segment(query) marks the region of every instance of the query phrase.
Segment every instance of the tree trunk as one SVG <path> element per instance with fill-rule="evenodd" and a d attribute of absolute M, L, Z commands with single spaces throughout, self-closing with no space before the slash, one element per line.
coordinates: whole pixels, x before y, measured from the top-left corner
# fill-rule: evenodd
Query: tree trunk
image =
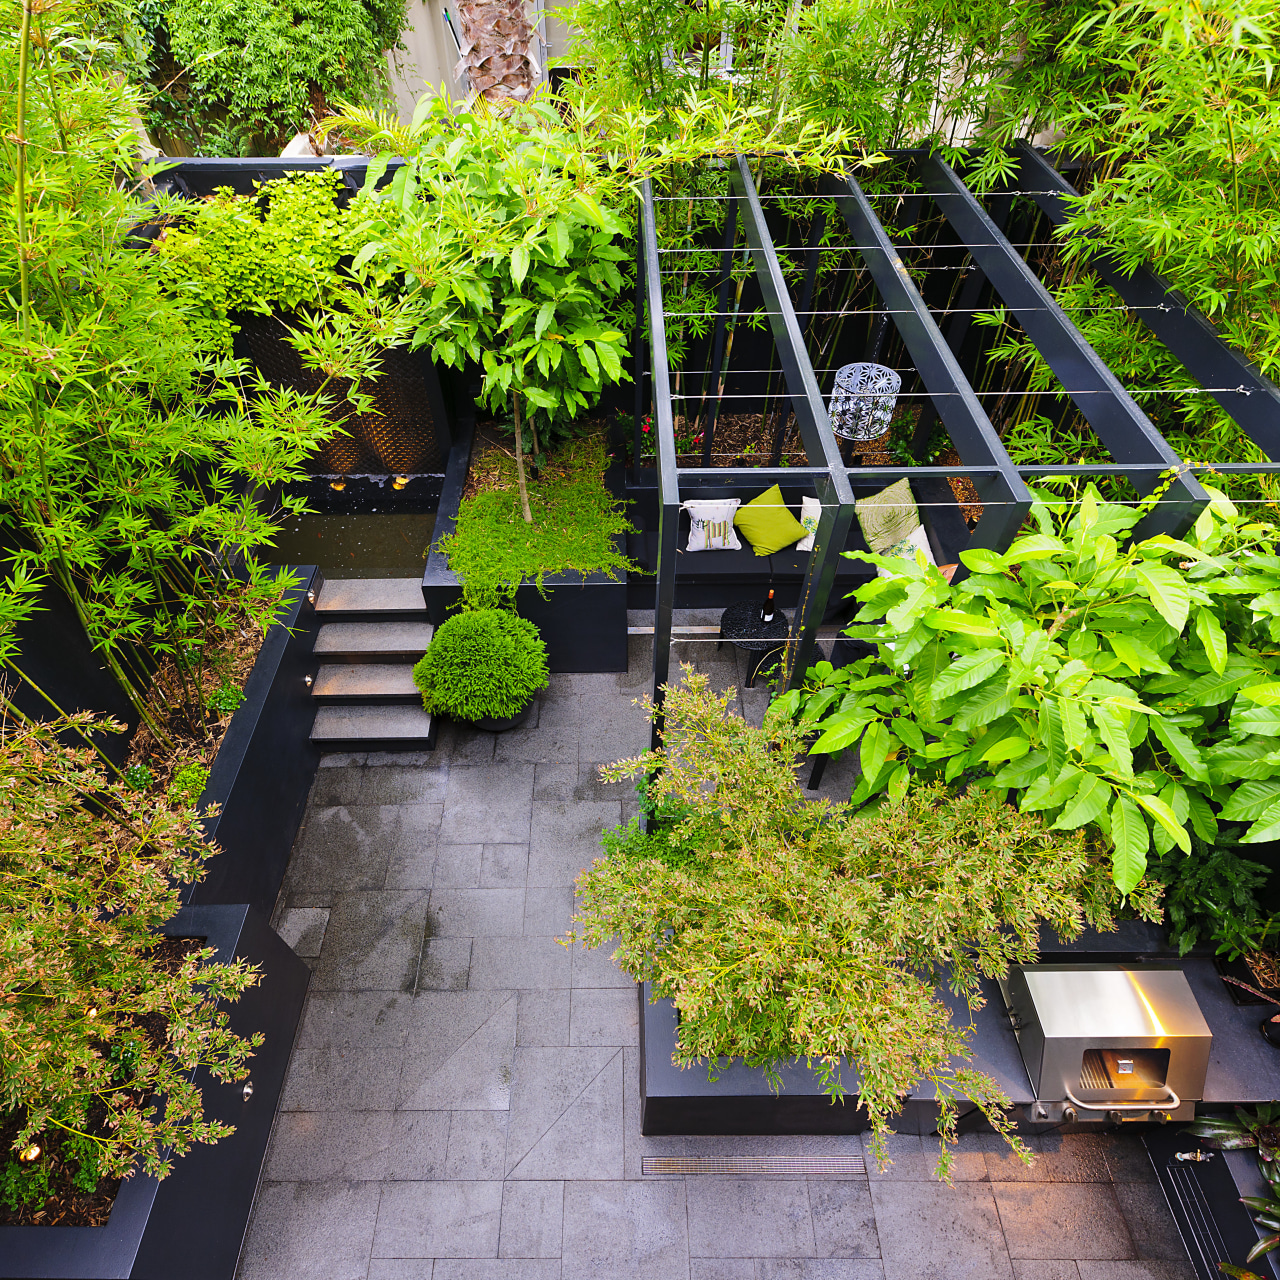
<path fill-rule="evenodd" d="M 460 76 L 465 70 L 473 93 L 499 108 L 526 101 L 534 93 L 535 79 L 540 70 L 532 49 L 536 35 L 527 18 L 522 0 L 469 0 L 458 6 L 463 32 L 462 55 L 454 74 Z"/>

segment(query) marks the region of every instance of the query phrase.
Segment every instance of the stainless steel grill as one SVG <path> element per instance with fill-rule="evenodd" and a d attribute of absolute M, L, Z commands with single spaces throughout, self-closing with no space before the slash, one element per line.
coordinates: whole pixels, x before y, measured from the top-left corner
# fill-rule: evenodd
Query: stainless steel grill
<path fill-rule="evenodd" d="M 1181 969 L 1174 965 L 1045 964 L 1015 967 L 1000 985 L 1036 1100 L 1027 1112 L 1036 1121 L 1190 1119 L 1203 1092 L 1212 1036 Z"/>

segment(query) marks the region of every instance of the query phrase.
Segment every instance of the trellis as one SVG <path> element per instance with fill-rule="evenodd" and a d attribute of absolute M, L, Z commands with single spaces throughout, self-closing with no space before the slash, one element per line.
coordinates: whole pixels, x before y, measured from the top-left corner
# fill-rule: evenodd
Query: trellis
<path fill-rule="evenodd" d="M 636 414 L 634 458 L 641 457 L 640 419 L 650 410 L 656 431 L 658 514 L 653 664 L 654 746 L 660 738 L 663 689 L 669 677 L 681 503 L 709 485 L 746 492 L 778 482 L 813 484 L 823 509 L 782 660 L 779 685 L 791 688 L 809 667 L 854 516 L 855 496 L 906 478 L 913 488 L 968 476 L 984 507 L 966 545 L 1003 551 L 1010 544 L 1032 505 L 1027 480 L 1050 476 L 1124 476 L 1142 497 L 1163 485 L 1159 500 L 1134 534 L 1184 533 L 1209 500 L 1203 487 L 1074 325 L 1007 235 L 1005 224 L 1015 196 L 1030 196 L 1053 222 L 1062 222 L 1072 188 L 1037 151 L 1023 147 L 1016 182 L 991 195 L 987 209 L 948 163 L 922 150 L 890 153 L 910 164 L 914 181 L 902 197 L 919 205 L 932 200 L 955 241 L 941 246 L 968 275 L 940 327 L 867 194 L 852 175 L 826 177 L 817 198 L 834 202 L 850 235 L 868 271 L 914 367 L 925 405 L 914 435 L 920 456 L 936 414 L 961 458 L 960 466 L 848 466 L 843 462 L 803 334 L 823 247 L 816 232 L 801 247 L 808 257 L 798 313 L 791 297 L 747 157 L 738 156 L 730 167 L 725 224 L 709 375 L 712 425 L 721 395 L 729 284 L 740 223 L 807 462 L 802 468 L 777 465 L 782 430 L 769 467 L 711 467 L 711 431 L 706 432 L 699 466 L 678 466 L 666 332 L 662 261 L 654 192 L 649 182 L 641 190 L 636 301 Z M 979 302 L 993 293 L 1015 318 L 1112 458 L 1113 464 L 1015 465 L 1007 454 L 959 357 Z M 1270 458 L 1280 445 L 1280 391 L 1219 337 L 1212 327 L 1150 270 L 1126 277 L 1105 254 L 1091 264 Z M 1278 472 L 1280 465 L 1247 463 L 1215 465 L 1217 471 Z"/>

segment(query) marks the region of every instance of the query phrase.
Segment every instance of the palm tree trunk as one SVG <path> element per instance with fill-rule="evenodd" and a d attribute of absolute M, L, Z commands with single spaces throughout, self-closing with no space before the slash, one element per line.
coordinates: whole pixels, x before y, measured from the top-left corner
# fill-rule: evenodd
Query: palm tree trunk
<path fill-rule="evenodd" d="M 458 10 L 463 30 L 463 44 L 455 75 L 467 74 L 472 93 L 501 109 L 525 101 L 532 96 L 540 69 L 531 49 L 536 36 L 525 12 L 523 0 L 469 0 L 460 4 Z"/>

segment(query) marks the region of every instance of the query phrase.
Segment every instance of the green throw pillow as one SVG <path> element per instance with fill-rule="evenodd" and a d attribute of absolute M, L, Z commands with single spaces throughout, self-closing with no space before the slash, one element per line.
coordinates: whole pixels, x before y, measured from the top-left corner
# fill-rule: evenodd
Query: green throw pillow
<path fill-rule="evenodd" d="M 793 544 L 806 536 L 807 531 L 786 506 L 779 486 L 776 484 L 759 496 L 739 508 L 734 518 L 734 526 L 741 531 L 751 544 L 757 556 L 767 556 Z"/>
<path fill-rule="evenodd" d="M 922 524 L 908 480 L 904 478 L 876 494 L 856 500 L 855 508 L 858 521 L 869 549 L 874 553 L 883 555 L 900 554 L 891 550 L 904 542 Z"/>

